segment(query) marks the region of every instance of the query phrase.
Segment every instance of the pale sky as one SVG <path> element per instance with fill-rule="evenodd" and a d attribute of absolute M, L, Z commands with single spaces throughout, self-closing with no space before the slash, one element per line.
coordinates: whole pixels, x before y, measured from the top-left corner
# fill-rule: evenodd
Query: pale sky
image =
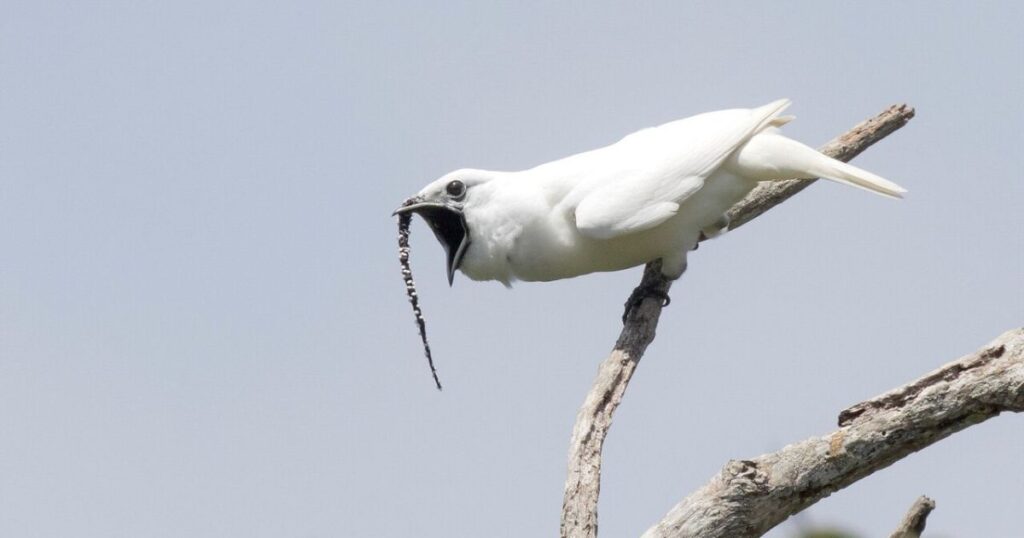
<path fill-rule="evenodd" d="M 438 394 L 429 376 L 399 275 L 393 208 L 428 182 L 456 167 L 516 170 L 614 141 L 633 130 L 705 111 L 758 105 L 789 96 L 796 119 L 784 132 L 815 146 L 896 102 L 915 105 L 918 118 L 854 162 L 911 190 L 899 203 L 836 184 L 818 184 L 749 225 L 695 252 L 620 410 L 606 445 L 600 516 L 601 536 L 637 536 L 732 458 L 748 458 L 833 429 L 838 412 L 955 359 L 1024 322 L 1023 38 L 1024 11 L 1018 2 L 698 3 L 125 2 L 63 3 L 13 0 L 0 9 L 0 486 L 0 537 L 373 537 L 551 536 L 557 533 L 570 427 L 598 366 L 617 336 L 622 303 L 639 278 L 639 269 L 512 288 L 444 277 L 442 251 L 421 221 L 413 228 L 412 261 L 444 390 Z M 770 535 L 789 537 L 802 525 L 836 525 L 869 537 L 887 535 L 918 494 L 937 500 L 926 537 L 1012 536 L 1019 533 L 1024 485 L 1024 416 L 1006 414 L 947 439 L 830 497 Z"/>

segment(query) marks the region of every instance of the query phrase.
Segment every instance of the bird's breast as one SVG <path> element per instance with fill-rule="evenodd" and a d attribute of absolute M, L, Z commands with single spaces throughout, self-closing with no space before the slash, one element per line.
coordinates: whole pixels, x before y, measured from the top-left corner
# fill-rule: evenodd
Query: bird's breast
<path fill-rule="evenodd" d="M 695 242 L 697 234 L 687 234 L 679 219 L 648 230 L 609 239 L 597 239 L 583 235 L 576 229 L 574 220 L 571 215 L 557 215 L 524 228 L 509 253 L 507 260 L 510 274 L 517 280 L 530 281 L 549 281 L 574 277 L 595 272 L 617 271 L 640 265 L 669 253 L 686 248 L 686 242 Z"/>

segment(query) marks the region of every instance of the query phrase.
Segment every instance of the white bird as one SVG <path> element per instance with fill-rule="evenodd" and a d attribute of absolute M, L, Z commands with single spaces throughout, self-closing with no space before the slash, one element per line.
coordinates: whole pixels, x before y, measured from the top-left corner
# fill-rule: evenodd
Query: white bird
<path fill-rule="evenodd" d="M 457 269 L 473 280 L 496 280 L 508 286 L 515 281 L 550 281 L 602 271 L 617 271 L 661 259 L 663 275 L 673 280 L 685 272 L 687 253 L 695 248 L 702 235 L 712 238 L 729 228 L 724 214 L 762 181 L 821 177 L 898 199 L 906 190 L 881 177 L 826 156 L 779 133 L 778 128 L 794 118 L 780 115 L 791 103 L 785 98 L 758 108 L 725 110 L 705 113 L 635 132 L 611 145 L 512 173 L 461 168 L 432 182 L 395 212 L 415 212 L 425 219 L 447 252 L 447 276 L 450 284 Z"/>

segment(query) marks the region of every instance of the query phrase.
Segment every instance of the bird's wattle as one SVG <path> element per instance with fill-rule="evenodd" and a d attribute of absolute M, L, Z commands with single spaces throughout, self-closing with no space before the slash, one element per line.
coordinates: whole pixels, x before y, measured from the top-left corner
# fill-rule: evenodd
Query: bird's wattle
<path fill-rule="evenodd" d="M 462 211 L 450 205 L 426 203 L 416 203 L 402 209 L 414 212 L 420 215 L 432 230 L 436 238 L 442 245 L 446 253 L 446 272 L 450 285 L 453 281 L 454 273 L 459 267 L 469 243 L 468 229 Z"/>

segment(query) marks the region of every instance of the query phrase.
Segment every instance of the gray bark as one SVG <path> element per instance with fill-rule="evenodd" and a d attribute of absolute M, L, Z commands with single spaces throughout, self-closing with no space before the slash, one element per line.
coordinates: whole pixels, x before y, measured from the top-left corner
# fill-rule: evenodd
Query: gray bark
<path fill-rule="evenodd" d="M 920 496 L 911 507 L 898 527 L 890 536 L 890 538 L 919 538 L 925 529 L 927 517 L 935 507 L 935 502 L 931 499 L 925 496 Z"/>
<path fill-rule="evenodd" d="M 659 300 L 648 298 L 635 308 L 627 320 L 612 352 L 601 364 L 597 378 L 578 413 L 571 439 L 560 531 L 562 537 L 591 538 L 597 535 L 597 506 L 600 487 L 601 452 L 613 415 L 621 400 L 638 363 L 648 345 L 653 341 L 662 306 Z M 893 105 L 872 119 L 865 121 L 826 145 L 821 152 L 840 160 L 848 161 L 873 144 L 906 124 L 914 116 L 914 110 L 906 105 Z M 761 185 L 729 212 L 731 227 L 735 229 L 809 186 L 815 180 L 792 180 Z M 642 283 L 667 293 L 672 283 L 660 276 L 658 261 L 645 267 Z"/>
<path fill-rule="evenodd" d="M 839 429 L 827 435 L 808 439 L 751 460 L 732 460 L 710 482 L 675 506 L 663 519 L 644 534 L 644 538 L 709 537 L 747 537 L 760 536 L 787 518 L 831 494 L 883 468 L 956 432 L 996 416 L 1005 411 L 1024 412 L 1024 327 L 1005 333 L 980 350 L 948 364 L 911 383 L 845 410 L 839 414 Z"/>

